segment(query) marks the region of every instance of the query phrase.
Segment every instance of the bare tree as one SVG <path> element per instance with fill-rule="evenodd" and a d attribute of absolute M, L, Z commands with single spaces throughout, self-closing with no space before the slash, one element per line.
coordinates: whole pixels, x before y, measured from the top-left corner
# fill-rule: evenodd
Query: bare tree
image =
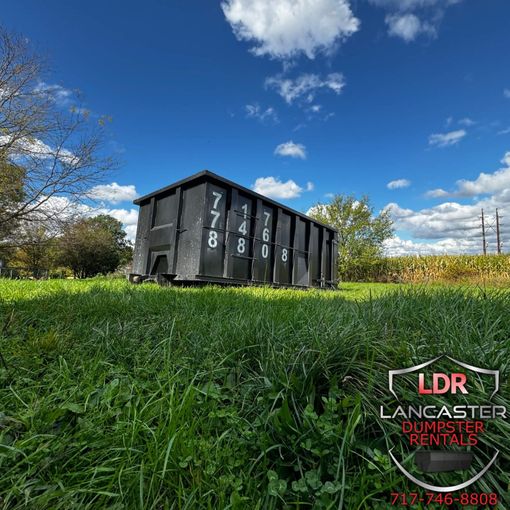
<path fill-rule="evenodd" d="M 106 154 L 105 147 L 104 117 L 93 120 L 77 101 L 72 103 L 67 99 L 62 105 L 62 88 L 47 86 L 43 79 L 47 70 L 45 60 L 33 51 L 24 37 L 9 33 L 0 27 L 0 171 L 3 175 L 0 179 L 0 241 L 5 240 L 10 232 L 24 222 L 37 222 L 43 224 L 48 231 L 53 231 L 87 199 L 91 187 L 100 182 L 115 165 L 114 159 Z M 22 191 L 12 184 L 22 181 Z"/>

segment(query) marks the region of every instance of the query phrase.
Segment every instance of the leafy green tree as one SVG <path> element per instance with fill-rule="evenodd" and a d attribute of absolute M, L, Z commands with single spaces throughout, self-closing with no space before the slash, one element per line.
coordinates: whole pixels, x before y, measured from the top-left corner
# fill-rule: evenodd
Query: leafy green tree
<path fill-rule="evenodd" d="M 23 169 L 7 161 L 7 160 L 0 150 L 0 218 L 4 218 L 17 208 L 24 198 L 24 181 L 25 173 Z M 13 234 L 20 222 L 14 220 L 10 222 L 0 222 L 0 259 L 6 261 L 12 257 L 14 250 L 12 240 Z"/>
<path fill-rule="evenodd" d="M 65 227 L 63 235 L 59 239 L 59 263 L 71 269 L 75 277 L 82 278 L 90 277 L 100 274 L 107 274 L 116 270 L 130 259 L 133 251 L 126 239 L 126 234 L 123 230 L 121 222 L 107 215 L 101 215 L 96 217 L 81 219 Z"/>
<path fill-rule="evenodd" d="M 25 173 L 23 169 L 7 161 L 0 152 L 0 216 L 3 217 L 7 215 L 21 203 L 24 197 L 24 181 Z M 8 224 L 0 223 L 0 239 L 4 238 L 13 230 L 13 226 Z"/>
<path fill-rule="evenodd" d="M 334 196 L 329 204 L 318 204 L 309 211 L 310 216 L 337 229 L 338 231 L 339 273 L 343 279 L 357 279 L 367 266 L 375 263 L 382 255 L 384 241 L 393 236 L 393 228 L 391 219 L 388 211 L 383 211 L 376 216 L 367 196 L 358 199 L 351 195 L 338 194 Z"/>
<path fill-rule="evenodd" d="M 38 277 L 44 276 L 47 271 L 55 268 L 56 250 L 57 242 L 54 236 L 50 235 L 45 227 L 37 222 L 33 223 L 27 223 L 23 225 L 23 244 L 16 249 L 12 262 L 12 266 L 25 268 L 32 271 L 33 276 Z"/>
<path fill-rule="evenodd" d="M 99 215 L 90 219 L 90 222 L 98 228 L 103 228 L 110 233 L 119 251 L 120 261 L 120 265 L 124 265 L 132 260 L 133 250 L 131 244 L 127 238 L 127 233 L 122 228 L 122 223 L 116 219 L 108 215 Z"/>

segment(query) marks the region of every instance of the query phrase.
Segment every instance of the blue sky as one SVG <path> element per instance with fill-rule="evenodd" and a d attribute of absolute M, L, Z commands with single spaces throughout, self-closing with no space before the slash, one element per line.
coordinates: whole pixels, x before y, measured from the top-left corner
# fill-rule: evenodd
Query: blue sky
<path fill-rule="evenodd" d="M 122 166 L 98 192 L 106 207 L 134 233 L 137 213 L 131 199 L 206 168 L 305 212 L 317 201 L 328 201 L 328 193 L 368 194 L 377 210 L 390 206 L 398 234 L 388 245 L 388 253 L 447 252 L 476 252 L 482 248 L 477 227 L 480 207 L 491 217 L 498 206 L 503 217 L 503 240 L 510 246 L 510 8 L 508 0 L 307 0 L 145 1 L 88 1 L 79 7 L 76 2 L 21 0 L 3 6 L 0 22 L 6 28 L 24 34 L 39 51 L 51 57 L 52 71 L 44 86 L 57 86 L 65 100 L 67 90 L 79 89 L 92 113 L 112 116 L 109 146 L 122 159 Z M 489 236 L 489 251 L 496 249 L 492 232 Z"/>

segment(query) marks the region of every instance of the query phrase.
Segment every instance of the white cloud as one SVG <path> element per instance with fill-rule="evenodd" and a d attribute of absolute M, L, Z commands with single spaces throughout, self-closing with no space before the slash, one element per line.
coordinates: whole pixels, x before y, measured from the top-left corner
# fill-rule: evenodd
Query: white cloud
<path fill-rule="evenodd" d="M 461 0 L 370 0 L 371 3 L 378 6 L 391 9 L 403 11 L 410 11 L 430 7 L 445 7 L 456 4 L 461 2 Z"/>
<path fill-rule="evenodd" d="M 127 238 L 132 242 L 134 242 L 136 238 L 137 225 L 136 224 L 134 225 L 128 225 L 124 227 L 124 231 L 125 230 L 127 234 Z"/>
<path fill-rule="evenodd" d="M 131 201 L 138 197 L 138 194 L 134 185 L 120 185 L 115 182 L 110 183 L 112 184 L 98 185 L 92 188 L 89 193 L 90 198 L 114 204 L 117 204 L 126 201 Z"/>
<path fill-rule="evenodd" d="M 454 202 L 446 202 L 430 208 L 422 209 L 417 211 L 400 207 L 397 203 L 392 203 L 388 204 L 385 209 L 388 209 L 393 220 L 396 229 L 410 233 L 414 239 L 440 239 L 449 237 L 462 239 L 470 233 L 475 234 L 479 233 L 479 224 L 478 217 L 480 213 L 480 207 L 476 204 L 464 205 Z"/>
<path fill-rule="evenodd" d="M 117 209 L 101 209 L 100 214 L 107 214 L 113 217 L 125 225 L 132 225 L 136 226 L 138 219 L 138 210 L 133 208 L 129 210 L 125 209 Z"/>
<path fill-rule="evenodd" d="M 440 188 L 428 191 L 425 195 L 432 198 L 457 197 L 464 198 L 487 194 L 502 192 L 503 190 L 510 189 L 510 152 L 506 152 L 501 162 L 505 166 L 492 173 L 480 173 L 478 177 L 474 180 L 461 179 L 456 182 L 456 190 L 449 192 Z"/>
<path fill-rule="evenodd" d="M 275 149 L 274 153 L 275 155 L 286 156 L 295 158 L 306 159 L 306 150 L 305 146 L 301 144 L 297 144 L 292 141 L 290 141 L 278 145 Z"/>
<path fill-rule="evenodd" d="M 437 189 L 427 191 L 425 194 L 426 197 L 431 198 L 444 198 L 450 196 L 448 192 L 441 188 L 437 188 Z"/>
<path fill-rule="evenodd" d="M 477 123 L 471 119 L 467 117 L 462 119 L 461 119 L 457 122 L 461 125 L 468 127 L 472 126 Z"/>
<path fill-rule="evenodd" d="M 294 79 L 277 76 L 267 78 L 265 82 L 266 87 L 275 89 L 280 96 L 290 105 L 297 100 L 302 100 L 307 103 L 311 103 L 314 99 L 316 94 L 319 90 L 330 90 L 339 95 L 345 86 L 345 81 L 344 76 L 340 73 L 331 73 L 323 78 L 315 74 L 303 74 Z"/>
<path fill-rule="evenodd" d="M 50 220 L 50 225 L 58 225 L 76 219 L 76 217 L 89 215 L 94 209 L 88 205 L 72 200 L 66 196 L 52 195 L 54 196 L 42 196 L 37 208 L 31 216 L 36 219 L 41 219 Z"/>
<path fill-rule="evenodd" d="M 5 148 L 13 158 L 31 158 L 44 160 L 49 159 L 59 160 L 62 164 L 74 165 L 79 163 L 79 158 L 75 156 L 72 152 L 64 148 L 52 148 L 41 140 L 36 138 L 31 138 L 25 137 L 17 139 L 11 135 L 0 135 L 0 149 Z"/>
<path fill-rule="evenodd" d="M 480 243 L 475 239 L 459 239 L 447 238 L 434 242 L 417 242 L 410 240 L 405 240 L 395 235 L 395 237 L 387 240 L 383 243 L 386 256 L 425 255 L 465 254 L 474 254 L 480 252 Z"/>
<path fill-rule="evenodd" d="M 65 106 L 70 104 L 72 99 L 73 93 L 71 90 L 67 89 L 60 85 L 56 84 L 48 84 L 42 81 L 40 81 L 34 89 L 34 92 L 43 95 L 56 103 L 61 106 Z"/>
<path fill-rule="evenodd" d="M 269 107 L 264 110 L 257 104 L 248 104 L 245 106 L 246 114 L 247 118 L 254 118 L 262 122 L 270 120 L 275 123 L 279 121 L 277 113 L 273 107 Z"/>
<path fill-rule="evenodd" d="M 500 135 L 510 134 L 510 127 L 507 128 L 499 131 L 498 132 L 497 134 Z"/>
<path fill-rule="evenodd" d="M 482 249 L 480 222 L 481 209 L 484 210 L 486 221 L 486 232 L 489 252 L 496 252 L 496 242 L 494 229 L 489 227 L 494 224 L 494 215 L 497 207 L 501 216 L 506 217 L 510 212 L 510 151 L 503 156 L 502 162 L 504 167 L 491 174 L 480 174 L 478 178 L 472 181 L 464 180 L 457 181 L 457 188 L 453 193 L 440 189 L 429 192 L 429 196 L 444 197 L 456 196 L 461 198 L 475 197 L 474 201 L 466 204 L 453 201 L 446 201 L 432 207 L 416 210 L 401 207 L 396 203 L 390 203 L 384 208 L 390 213 L 397 231 L 414 240 L 410 241 L 398 239 L 388 242 L 388 251 L 391 254 L 435 253 L 480 253 Z M 503 221 L 500 226 L 501 236 L 504 242 L 510 239 L 510 222 Z"/>
<path fill-rule="evenodd" d="M 393 180 L 387 183 L 387 188 L 392 190 L 395 189 L 405 188 L 411 185 L 411 181 L 407 179 L 396 179 L 398 180 Z"/>
<path fill-rule="evenodd" d="M 388 14 L 385 19 L 388 29 L 389 35 L 400 37 L 407 42 L 415 40 L 418 35 L 422 34 L 431 37 L 437 36 L 437 32 L 445 11 L 448 6 L 460 3 L 461 0 L 370 0 L 371 3 L 386 10 Z"/>
<path fill-rule="evenodd" d="M 503 92 L 504 97 L 509 98 L 510 98 L 510 89 L 506 88 L 505 88 Z"/>
<path fill-rule="evenodd" d="M 255 43 L 251 51 L 258 56 L 266 55 L 270 57 L 285 60 L 303 54 L 312 59 L 321 51 L 331 52 L 338 44 L 352 35 L 359 29 L 360 22 L 352 13 L 348 0 L 225 0 L 220 5 L 238 40 L 243 40 Z"/>
<path fill-rule="evenodd" d="M 466 131 L 462 129 L 444 133 L 433 134 L 429 136 L 429 145 L 440 147 L 444 147 L 451 146 L 457 144 L 460 140 L 466 136 Z"/>
<path fill-rule="evenodd" d="M 386 16 L 385 21 L 388 26 L 388 31 L 389 35 L 399 37 L 408 42 L 414 41 L 419 34 L 426 34 L 431 36 L 436 35 L 436 31 L 434 27 L 428 23 L 421 21 L 416 15 L 409 13 L 404 14 L 395 14 Z"/>
<path fill-rule="evenodd" d="M 318 105 L 312 105 L 310 108 L 310 109 L 313 113 L 317 113 L 321 111 L 322 105 L 316 104 Z"/>
<path fill-rule="evenodd" d="M 16 156 L 29 156 L 44 159 L 50 158 L 54 155 L 54 151 L 46 144 L 40 140 L 35 138 L 31 139 L 27 138 L 16 139 L 13 135 L 0 135 L 0 148 L 8 148 L 10 153 Z"/>
<path fill-rule="evenodd" d="M 290 199 L 299 197 L 305 191 L 312 191 L 314 187 L 313 183 L 309 182 L 307 183 L 305 188 L 298 185 L 295 181 L 291 180 L 284 182 L 279 179 L 272 176 L 267 177 L 261 177 L 256 179 L 255 183 L 251 186 L 254 191 L 270 198 L 281 199 Z"/>

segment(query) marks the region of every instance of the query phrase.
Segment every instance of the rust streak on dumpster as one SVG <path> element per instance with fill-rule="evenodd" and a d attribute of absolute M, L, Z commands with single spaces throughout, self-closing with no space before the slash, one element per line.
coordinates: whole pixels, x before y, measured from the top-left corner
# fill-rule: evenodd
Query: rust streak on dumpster
<path fill-rule="evenodd" d="M 162 282 L 191 283 L 267 284 L 281 286 L 335 288 L 337 283 L 337 230 L 211 172 L 205 170 L 133 201 L 140 207 L 134 253 L 133 272 L 128 277 L 134 282 L 152 279 Z"/>

